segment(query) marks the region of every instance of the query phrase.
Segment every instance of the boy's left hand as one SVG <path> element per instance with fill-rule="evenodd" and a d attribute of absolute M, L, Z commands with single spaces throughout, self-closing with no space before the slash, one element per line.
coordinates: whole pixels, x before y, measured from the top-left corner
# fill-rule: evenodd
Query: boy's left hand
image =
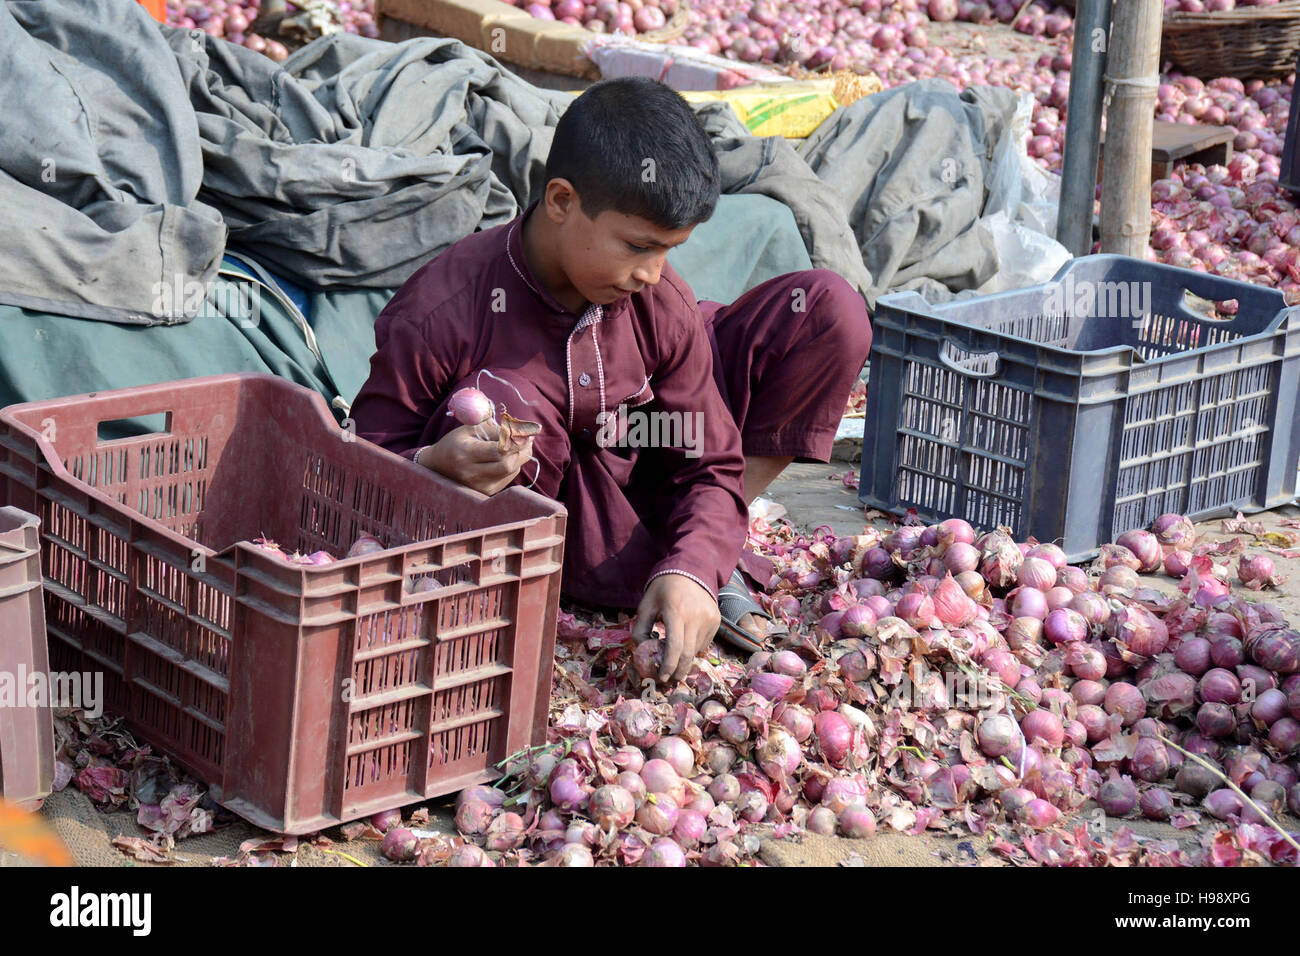
<path fill-rule="evenodd" d="M 717 632 L 720 622 L 718 604 L 711 594 L 695 581 L 681 574 L 667 573 L 654 578 L 647 587 L 636 613 L 636 620 L 632 632 L 637 642 L 653 638 L 652 627 L 658 620 L 663 622 L 666 634 L 662 665 L 658 678 L 660 682 L 684 679 L 690 671 L 693 659 L 707 647 Z"/>

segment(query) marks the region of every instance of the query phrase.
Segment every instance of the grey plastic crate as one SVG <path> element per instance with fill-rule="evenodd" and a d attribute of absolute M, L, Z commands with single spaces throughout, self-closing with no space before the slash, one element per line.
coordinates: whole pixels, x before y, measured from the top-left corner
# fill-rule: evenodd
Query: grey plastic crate
<path fill-rule="evenodd" d="M 960 516 L 980 528 L 1009 527 L 1019 537 L 1059 542 L 1072 560 L 1084 560 L 1124 530 L 1146 526 L 1161 513 L 1176 512 L 1198 517 L 1274 507 L 1295 498 L 1300 441 L 1300 308 L 1289 308 L 1276 290 L 1121 256 L 1097 255 L 1072 260 L 1045 285 L 932 306 L 914 292 L 881 297 L 875 317 L 859 497 L 866 505 L 899 514 L 913 508 L 927 522 Z M 1196 310 L 1197 300 L 1238 301 L 1236 316 L 1214 320 Z"/>

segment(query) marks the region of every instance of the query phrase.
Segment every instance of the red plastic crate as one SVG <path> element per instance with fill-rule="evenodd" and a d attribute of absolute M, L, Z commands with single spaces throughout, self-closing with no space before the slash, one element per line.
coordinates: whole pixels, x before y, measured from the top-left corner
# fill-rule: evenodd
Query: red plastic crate
<path fill-rule="evenodd" d="M 37 809 L 52 790 L 55 757 L 52 712 L 49 706 L 28 706 L 25 675 L 49 672 L 42 597 L 38 518 L 12 506 L 0 508 L 0 670 L 13 685 L 15 706 L 0 705 L 0 793 L 6 801 L 31 810 Z"/>
<path fill-rule="evenodd" d="M 0 498 L 39 514 L 51 655 L 71 669 L 104 671 L 105 707 L 210 785 L 215 799 L 258 826 L 284 833 L 304 833 L 494 779 L 494 765 L 516 750 L 543 741 L 547 719 L 566 514 L 561 505 L 526 489 L 511 488 L 488 499 L 340 429 L 318 394 L 274 376 L 240 373 L 13 406 L 0 412 Z M 363 531 L 376 536 L 388 550 L 319 567 L 291 565 L 246 543 L 263 534 L 290 550 L 343 554 Z M 150 434 L 100 439 L 101 427 L 144 417 Z"/>

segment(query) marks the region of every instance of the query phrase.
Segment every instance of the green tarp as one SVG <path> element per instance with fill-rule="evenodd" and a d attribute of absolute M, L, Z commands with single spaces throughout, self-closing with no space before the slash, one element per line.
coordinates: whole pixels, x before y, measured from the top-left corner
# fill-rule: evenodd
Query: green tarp
<path fill-rule="evenodd" d="M 0 306 L 0 407 L 20 402 L 231 372 L 270 372 L 319 391 L 329 403 L 339 396 L 349 404 L 368 376 L 374 320 L 392 293 L 372 290 L 314 294 L 309 297 L 310 330 L 288 297 L 260 283 L 254 273 L 227 259 L 199 316 L 187 324 L 149 327 L 122 325 Z M 713 219 L 697 227 L 688 241 L 668 255 L 670 264 L 685 278 L 700 299 L 728 302 L 769 277 L 812 267 L 789 207 L 761 195 L 722 196 Z"/>

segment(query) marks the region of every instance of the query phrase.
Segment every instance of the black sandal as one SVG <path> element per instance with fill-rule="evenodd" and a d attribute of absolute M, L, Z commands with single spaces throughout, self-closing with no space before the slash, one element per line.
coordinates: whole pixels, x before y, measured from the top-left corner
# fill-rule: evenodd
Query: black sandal
<path fill-rule="evenodd" d="M 748 653 L 764 650 L 764 644 L 742 629 L 738 622 L 747 614 L 754 614 L 778 625 L 768 634 L 768 639 L 790 633 L 788 627 L 780 624 L 755 601 L 738 567 L 726 585 L 719 590 L 718 601 L 721 619 L 717 636 L 720 640 Z"/>

